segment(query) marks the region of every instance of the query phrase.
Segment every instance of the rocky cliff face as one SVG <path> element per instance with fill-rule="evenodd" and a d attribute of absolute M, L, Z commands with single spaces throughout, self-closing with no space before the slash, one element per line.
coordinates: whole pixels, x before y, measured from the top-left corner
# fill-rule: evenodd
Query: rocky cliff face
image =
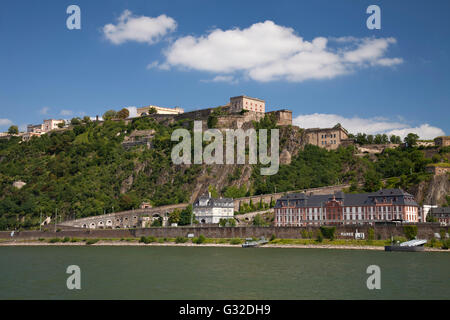
<path fill-rule="evenodd" d="M 241 165 L 233 164 L 224 164 L 222 165 L 202 165 L 202 170 L 191 190 L 191 201 L 193 201 L 200 195 L 207 192 L 209 186 L 213 186 L 219 193 L 225 186 L 234 186 L 238 187 L 251 185 L 249 181 L 253 170 L 253 166 L 248 164 Z M 289 164 L 292 157 L 294 157 L 304 146 L 303 131 L 297 127 L 289 126 L 280 128 L 280 164 Z"/>
<path fill-rule="evenodd" d="M 419 204 L 442 205 L 447 203 L 446 196 L 450 195 L 450 179 L 449 175 L 435 175 L 430 180 L 421 182 L 416 186 L 409 190 L 415 197 Z"/>

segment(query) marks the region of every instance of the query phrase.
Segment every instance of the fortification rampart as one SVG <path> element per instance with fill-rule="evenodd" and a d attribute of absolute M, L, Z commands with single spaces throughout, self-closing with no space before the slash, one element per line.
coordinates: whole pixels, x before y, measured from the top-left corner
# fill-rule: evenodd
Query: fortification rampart
<path fill-rule="evenodd" d="M 162 218 L 163 222 L 163 225 L 167 224 L 168 216 L 169 213 L 176 209 L 183 209 L 189 204 L 183 203 L 185 204 L 177 204 L 151 208 L 137 209 L 129 211 L 125 211 L 103 215 L 88 217 L 64 222 L 59 225 L 64 227 L 91 228 L 89 229 L 108 228 L 114 229 L 121 228 L 141 227 L 142 226 L 140 217 L 145 216 L 149 216 L 155 218 Z"/>

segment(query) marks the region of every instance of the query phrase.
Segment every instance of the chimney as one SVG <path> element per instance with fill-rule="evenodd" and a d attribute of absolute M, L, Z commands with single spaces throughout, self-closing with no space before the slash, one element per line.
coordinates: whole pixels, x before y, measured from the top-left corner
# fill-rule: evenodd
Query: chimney
<path fill-rule="evenodd" d="M 98 123 L 99 119 L 99 116 L 97 114 L 96 116 L 96 120 Z"/>

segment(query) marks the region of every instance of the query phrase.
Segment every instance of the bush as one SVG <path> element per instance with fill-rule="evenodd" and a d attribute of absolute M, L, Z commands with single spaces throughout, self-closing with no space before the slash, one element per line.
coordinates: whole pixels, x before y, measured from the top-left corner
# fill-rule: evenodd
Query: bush
<path fill-rule="evenodd" d="M 368 241 L 371 241 L 375 239 L 374 230 L 373 228 L 369 228 L 368 231 Z"/>
<path fill-rule="evenodd" d="M 316 241 L 320 243 L 323 241 L 323 235 L 321 231 L 322 230 L 318 230 L 316 238 Z"/>
<path fill-rule="evenodd" d="M 309 234 L 307 230 L 303 229 L 301 231 L 301 235 L 303 239 L 304 239 L 308 238 Z"/>
<path fill-rule="evenodd" d="M 48 241 L 50 243 L 56 243 L 62 241 L 58 238 L 53 238 Z"/>
<path fill-rule="evenodd" d="M 208 128 L 215 128 L 218 122 L 218 120 L 217 116 L 213 115 L 210 115 L 207 120 L 207 124 Z"/>
<path fill-rule="evenodd" d="M 86 245 L 91 245 L 96 243 L 100 240 L 98 239 L 90 239 L 86 241 Z"/>
<path fill-rule="evenodd" d="M 436 243 L 436 239 L 433 237 L 430 241 L 430 245 L 431 247 L 435 247 Z"/>
<path fill-rule="evenodd" d="M 75 243 L 73 242 L 77 242 L 80 240 L 76 238 L 71 238 L 70 242 Z"/>
<path fill-rule="evenodd" d="M 178 236 L 177 238 L 176 236 L 175 243 L 186 243 L 188 239 L 185 237 Z"/>
<path fill-rule="evenodd" d="M 39 238 L 38 240 L 42 242 L 43 240 L 44 242 L 45 238 Z"/>
<path fill-rule="evenodd" d="M 269 241 L 274 241 L 276 238 L 275 234 L 272 234 Z"/>
<path fill-rule="evenodd" d="M 334 240 L 334 236 L 336 228 L 335 226 L 331 226 L 329 227 L 325 226 L 321 226 L 320 229 L 320 231 L 323 236 L 324 237 L 331 240 Z"/>
<path fill-rule="evenodd" d="M 235 245 L 241 244 L 242 242 L 242 240 L 238 238 L 234 238 L 230 240 L 230 244 Z"/>
<path fill-rule="evenodd" d="M 193 241 L 193 243 L 200 244 L 204 243 L 206 240 L 206 238 L 201 234 L 198 238 L 194 238 Z"/>
<path fill-rule="evenodd" d="M 443 249 L 448 250 L 450 245 L 450 239 L 443 239 L 442 241 L 442 245 L 441 249 Z"/>
<path fill-rule="evenodd" d="M 409 240 L 415 239 L 415 238 L 417 235 L 417 226 L 413 225 L 406 225 L 408 226 L 404 226 L 403 230 L 406 237 Z"/>
<path fill-rule="evenodd" d="M 65 238 L 61 241 L 65 243 L 70 241 L 70 238 L 68 237 L 63 237 Z"/>
<path fill-rule="evenodd" d="M 155 237 L 151 236 L 147 237 L 143 236 L 141 236 L 139 242 L 142 243 L 148 244 L 149 243 L 155 242 L 158 240 Z"/>

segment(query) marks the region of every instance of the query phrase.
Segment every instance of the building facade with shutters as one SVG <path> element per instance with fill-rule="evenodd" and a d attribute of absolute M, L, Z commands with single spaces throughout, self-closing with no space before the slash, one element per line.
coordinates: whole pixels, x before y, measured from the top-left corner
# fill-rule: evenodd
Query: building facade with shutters
<path fill-rule="evenodd" d="M 193 207 L 193 211 L 196 220 L 198 220 L 200 224 L 215 224 L 219 223 L 221 219 L 229 219 L 234 218 L 234 202 L 232 198 L 212 198 L 210 194 L 201 196 L 194 202 Z"/>
<path fill-rule="evenodd" d="M 254 111 L 254 112 L 265 113 L 265 101 L 257 98 L 253 98 L 243 95 L 241 96 L 231 97 L 230 100 L 230 108 L 231 112 L 239 112 L 243 110 Z"/>
<path fill-rule="evenodd" d="M 326 195 L 307 195 L 303 193 L 289 194 L 277 200 L 275 207 L 275 226 L 296 226 L 346 224 L 372 224 L 375 222 L 399 220 L 406 222 L 419 222 L 419 207 L 412 195 L 400 189 L 383 189 L 374 193 L 345 194 L 342 192 Z"/>

